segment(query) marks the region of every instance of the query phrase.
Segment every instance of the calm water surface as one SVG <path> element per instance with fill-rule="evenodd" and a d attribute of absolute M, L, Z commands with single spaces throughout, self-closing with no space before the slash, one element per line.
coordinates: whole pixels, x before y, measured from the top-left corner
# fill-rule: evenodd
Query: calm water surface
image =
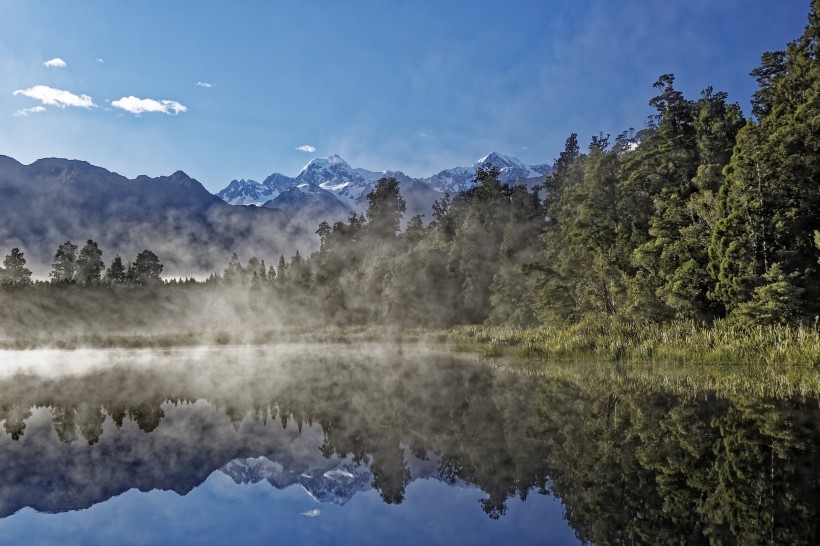
<path fill-rule="evenodd" d="M 286 345 L 270 347 L 124 351 L 37 351 L 0 353 L 0 517 L 0 544 L 580 544 L 818 544 L 820 408 L 814 399 L 719 398 L 708 392 L 670 393 L 661 386 L 634 388 L 521 375 L 418 346 Z"/>

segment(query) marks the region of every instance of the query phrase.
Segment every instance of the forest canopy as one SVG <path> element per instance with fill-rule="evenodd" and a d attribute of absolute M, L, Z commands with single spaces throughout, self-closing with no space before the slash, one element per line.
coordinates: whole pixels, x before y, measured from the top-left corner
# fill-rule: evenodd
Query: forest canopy
<path fill-rule="evenodd" d="M 395 178 L 381 178 L 368 196 L 365 215 L 351 214 L 347 221 L 318 225 L 320 249 L 308 256 L 281 256 L 274 267 L 252 256 L 245 266 L 235 254 L 224 269 L 203 282 L 185 281 L 217 290 L 253 290 L 255 301 L 268 303 L 284 313 L 305 315 L 330 324 L 388 323 L 411 326 L 448 326 L 456 324 L 504 324 L 525 326 L 576 323 L 594 316 L 653 323 L 683 319 L 707 324 L 721 317 L 740 324 L 791 324 L 815 322 L 820 312 L 820 98 L 820 0 L 812 1 L 805 32 L 781 51 L 764 53 L 752 74 L 758 84 L 749 118 L 724 92 L 708 87 L 697 97 L 687 97 L 676 88 L 674 74 L 662 74 L 654 84 L 656 94 L 649 103 L 655 111 L 644 128 L 614 135 L 597 134 L 584 144 L 572 133 L 542 185 L 531 187 L 501 183 L 498 171 L 488 164 L 476 170 L 474 188 L 436 201 L 429 219 L 417 215 L 401 223 L 406 206 Z M 102 287 L 162 286 L 160 259 L 148 249 L 126 264 L 116 255 L 106 269 L 101 249 L 90 239 L 82 248 L 68 241 L 56 249 L 50 281 L 33 283 L 22 252 L 15 247 L 2 263 L 2 284 L 10 290 L 53 290 L 55 285 Z"/>

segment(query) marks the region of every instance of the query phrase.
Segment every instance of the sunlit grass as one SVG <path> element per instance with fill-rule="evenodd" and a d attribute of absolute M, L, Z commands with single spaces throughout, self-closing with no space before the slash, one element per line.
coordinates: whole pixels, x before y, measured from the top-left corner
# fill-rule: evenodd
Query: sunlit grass
<path fill-rule="evenodd" d="M 708 327 L 691 322 L 677 322 L 665 324 L 606 323 L 602 321 L 589 322 L 558 328 L 545 327 L 529 329 L 504 327 L 464 326 L 438 333 L 436 338 L 452 343 L 457 352 L 477 354 L 495 360 L 494 365 L 521 373 L 552 377 L 573 383 L 596 384 L 613 389 L 664 390 L 680 395 L 707 396 L 711 393 L 720 396 L 802 397 L 820 397 L 820 333 L 813 327 L 779 326 L 741 327 L 719 321 Z"/>
<path fill-rule="evenodd" d="M 450 329 L 437 337 L 442 340 L 453 342 L 458 351 L 500 356 L 509 356 L 538 361 L 604 361 L 611 362 L 731 365 L 783 365 L 816 368 L 820 362 L 820 333 L 812 327 L 788 326 L 742 327 L 719 321 L 709 326 L 683 321 L 664 324 L 647 324 L 595 321 L 555 328 L 547 327 L 527 329 L 505 327 L 463 326 Z"/>
<path fill-rule="evenodd" d="M 820 334 L 814 327 L 778 326 L 742 327 L 719 321 L 709 326 L 683 321 L 664 324 L 643 324 L 594 320 L 568 326 L 525 329 L 512 327 L 462 326 L 446 329 L 403 329 L 386 326 L 354 326 L 321 328 L 281 327 L 266 329 L 232 330 L 228 329 L 191 332 L 149 332 L 137 334 L 93 334 L 59 337 L 8 338 L 0 341 L 0 350 L 23 350 L 45 348 L 69 350 L 82 348 L 123 349 L 250 345 L 271 345 L 281 343 L 422 343 L 435 350 L 480 357 L 494 366 L 534 375 L 546 375 L 574 382 L 582 381 L 626 388 L 650 388 L 674 391 L 679 394 L 712 392 L 727 396 L 738 394 L 784 397 L 820 397 Z"/>

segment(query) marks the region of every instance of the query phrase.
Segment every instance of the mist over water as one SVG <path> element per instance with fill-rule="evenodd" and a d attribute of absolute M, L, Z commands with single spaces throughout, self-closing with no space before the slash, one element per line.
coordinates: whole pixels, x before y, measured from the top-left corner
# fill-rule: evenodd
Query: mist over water
<path fill-rule="evenodd" d="M 818 536 L 816 508 L 820 499 L 820 478 L 812 463 L 820 447 L 820 413 L 816 400 L 715 397 L 714 393 L 674 393 L 663 388 L 528 376 L 498 369 L 473 358 L 456 358 L 440 345 L 413 343 L 281 343 L 272 345 L 212 346 L 167 349 L 55 350 L 3 351 L 0 397 L 0 532 L 10 533 L 38 513 L 38 528 L 47 529 L 58 513 L 90 531 L 96 514 L 127 502 L 132 510 L 157 510 L 171 502 L 185 513 L 196 502 L 202 518 L 226 518 L 224 541 L 239 540 L 264 526 L 258 522 L 239 530 L 226 522 L 268 504 L 283 528 L 314 519 L 344 542 L 377 542 L 447 528 L 426 542 L 453 543 L 473 537 L 477 543 L 542 543 L 545 535 L 560 543 L 610 543 L 616 536 L 629 543 L 675 537 L 692 544 L 787 536 L 792 544 L 811 544 Z M 130 516 L 105 522 L 103 529 L 110 537 L 134 524 Z M 217 490 L 239 503 L 230 515 L 213 503 Z M 173 535 L 167 534 L 147 542 L 167 542 Z M 366 513 L 381 515 L 370 524 Z"/>

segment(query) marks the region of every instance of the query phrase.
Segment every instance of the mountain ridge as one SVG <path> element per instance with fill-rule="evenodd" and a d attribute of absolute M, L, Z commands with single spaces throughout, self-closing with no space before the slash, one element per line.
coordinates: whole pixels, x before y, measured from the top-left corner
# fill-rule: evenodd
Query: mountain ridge
<path fill-rule="evenodd" d="M 168 176 L 152 177 L 144 175 L 131 179 L 85 161 L 43 157 L 27 166 L 7 156 L 0 157 L 0 244 L 5 249 L 17 247 L 24 251 L 30 269 L 39 277 L 48 273 L 56 247 L 68 239 L 81 245 L 88 239 L 94 239 L 103 251 L 106 263 L 117 253 L 128 261 L 144 248 L 154 251 L 166 266 L 164 273 L 182 276 L 207 274 L 221 267 L 233 252 L 270 258 L 299 249 L 308 251 L 315 247 L 311 234 L 300 231 L 282 210 L 231 206 L 212 194 L 199 182 L 179 170 Z"/>
<path fill-rule="evenodd" d="M 398 170 L 374 171 L 360 167 L 354 168 L 336 153 L 324 158 L 314 158 L 304 166 L 296 176 L 292 177 L 279 173 L 270 174 L 262 183 L 251 179 L 234 179 L 224 188 L 214 194 L 233 205 L 261 205 L 276 198 L 284 190 L 302 183 L 316 184 L 326 190 L 333 192 L 342 203 L 359 212 L 363 191 L 384 175 L 420 182 L 437 192 L 454 194 L 472 187 L 476 169 L 487 163 L 499 169 L 501 182 L 533 184 L 533 178 L 544 178 L 552 169 L 550 164 L 528 165 L 514 157 L 492 151 L 468 167 L 456 166 L 425 177 L 411 177 Z"/>

